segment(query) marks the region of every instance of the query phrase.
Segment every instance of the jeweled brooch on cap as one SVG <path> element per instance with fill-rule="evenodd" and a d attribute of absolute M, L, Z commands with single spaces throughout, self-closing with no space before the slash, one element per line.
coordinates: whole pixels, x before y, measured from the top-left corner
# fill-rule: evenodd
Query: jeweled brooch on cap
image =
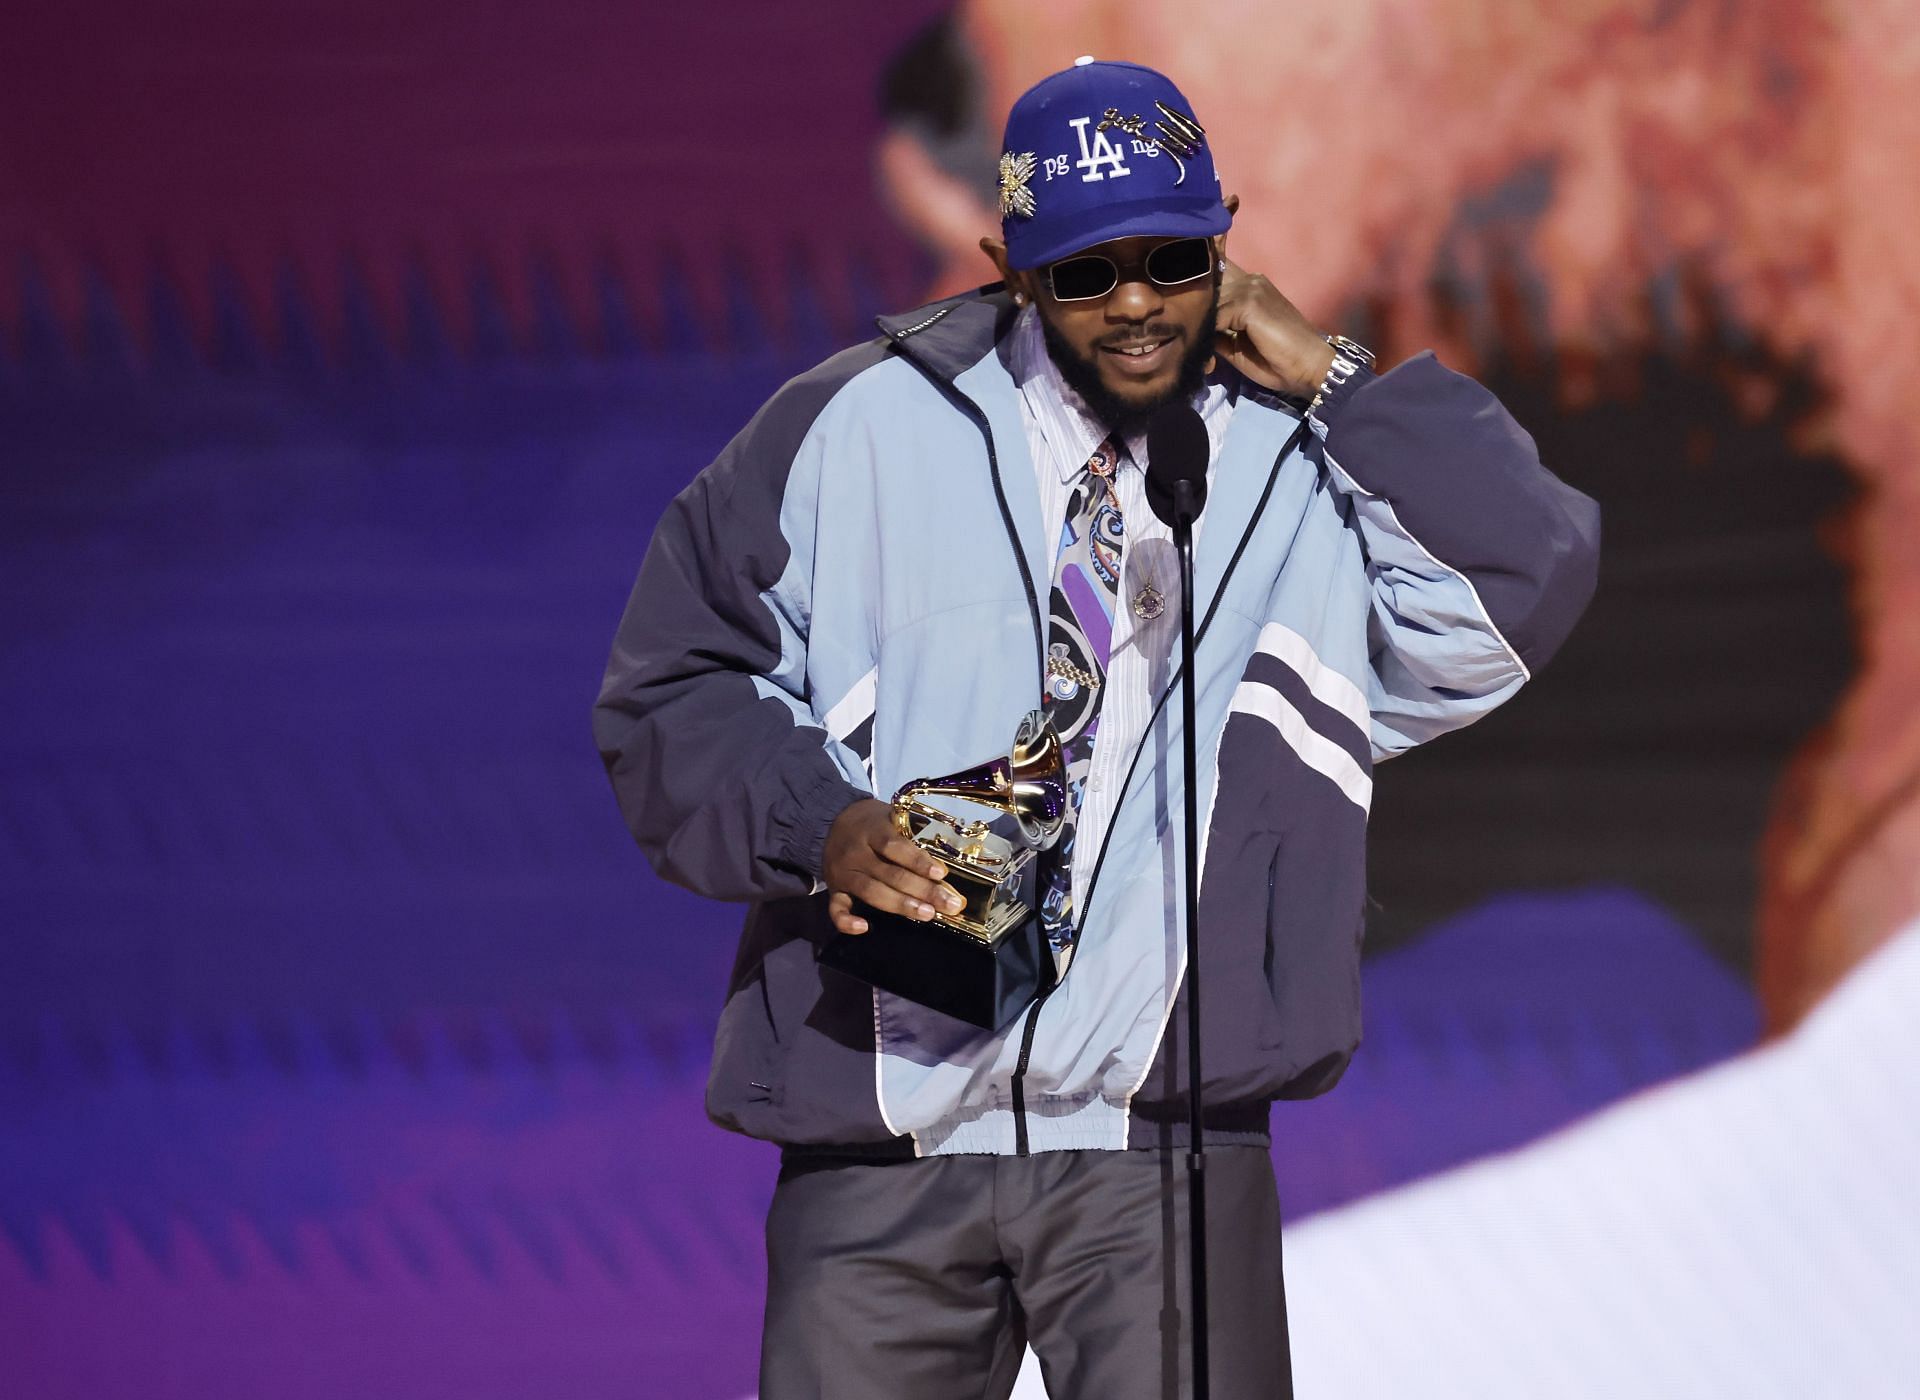
<path fill-rule="evenodd" d="M 1206 132 L 1198 122 L 1157 99 L 1155 105 L 1162 117 L 1155 123 L 1161 148 L 1174 158 L 1180 173 L 1175 185 L 1182 183 L 1186 172 L 1182 157 L 1193 158 L 1206 141 Z"/>
<path fill-rule="evenodd" d="M 1177 169 L 1176 187 L 1184 183 L 1186 171 L 1185 160 L 1195 156 L 1206 138 L 1205 130 L 1196 121 L 1157 99 L 1155 105 L 1161 115 L 1154 125 L 1155 135 L 1149 136 L 1145 129 L 1145 118 L 1138 114 L 1124 115 L 1116 108 L 1107 108 L 1096 130 L 1119 129 L 1169 155 Z"/>
<path fill-rule="evenodd" d="M 998 181 L 1000 205 L 1003 217 L 1031 218 L 1037 206 L 1029 184 L 1036 168 L 1036 155 L 1031 152 L 1016 153 L 1008 151 L 999 158 Z"/>

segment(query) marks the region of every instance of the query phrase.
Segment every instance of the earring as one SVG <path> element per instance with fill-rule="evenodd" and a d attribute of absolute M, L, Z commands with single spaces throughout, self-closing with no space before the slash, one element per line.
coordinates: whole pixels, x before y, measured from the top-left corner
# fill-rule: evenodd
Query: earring
<path fill-rule="evenodd" d="M 1014 304 L 1017 306 L 1024 306 L 1026 301 L 1025 294 L 1016 292 L 1013 297 Z"/>
<path fill-rule="evenodd" d="M 1218 271 L 1225 272 L 1227 265 L 1225 259 L 1221 258 L 1218 263 Z"/>

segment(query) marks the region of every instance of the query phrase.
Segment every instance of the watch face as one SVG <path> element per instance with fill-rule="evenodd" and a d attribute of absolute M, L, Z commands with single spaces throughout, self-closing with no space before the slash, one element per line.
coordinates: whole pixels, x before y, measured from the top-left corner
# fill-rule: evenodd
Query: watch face
<path fill-rule="evenodd" d="M 1371 351 L 1346 336 L 1336 334 L 1328 337 L 1329 342 L 1338 351 L 1359 362 L 1359 364 L 1370 369 L 1374 365 L 1375 357 Z"/>

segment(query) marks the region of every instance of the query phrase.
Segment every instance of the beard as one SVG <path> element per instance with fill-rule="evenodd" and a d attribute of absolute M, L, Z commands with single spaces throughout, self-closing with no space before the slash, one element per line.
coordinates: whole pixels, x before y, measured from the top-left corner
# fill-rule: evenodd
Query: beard
<path fill-rule="evenodd" d="M 1109 390 L 1102 377 L 1097 358 L 1104 351 L 1094 350 L 1094 358 L 1083 357 L 1054 328 L 1043 314 L 1040 319 L 1046 346 L 1064 381 L 1078 394 L 1088 409 L 1112 433 L 1127 439 L 1145 432 L 1154 414 L 1168 404 L 1190 399 L 1204 386 L 1207 363 L 1214 353 L 1218 296 L 1217 292 L 1193 341 L 1183 352 L 1173 382 L 1164 390 L 1145 399 L 1126 399 Z M 1148 333 L 1161 334 L 1170 329 L 1158 322 L 1147 327 Z"/>

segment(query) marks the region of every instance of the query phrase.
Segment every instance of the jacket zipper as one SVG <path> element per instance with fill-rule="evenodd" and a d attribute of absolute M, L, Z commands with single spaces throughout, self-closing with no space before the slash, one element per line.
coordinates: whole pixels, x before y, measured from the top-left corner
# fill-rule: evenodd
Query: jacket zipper
<path fill-rule="evenodd" d="M 977 405 L 955 388 L 955 393 L 979 428 L 985 441 L 996 499 L 1009 540 L 1014 550 L 1027 596 L 1035 644 L 1037 687 L 1044 692 L 1045 642 L 1036 591 L 1005 493 L 990 425 Z M 1025 1158 L 1030 1153 L 1024 1087 L 1041 1008 L 1058 984 L 1057 980 L 1036 997 L 1028 1010 L 1022 1033 L 1021 1045 L 1010 1087 L 1015 1129 L 1015 1155 Z"/>
<path fill-rule="evenodd" d="M 1035 585 L 1005 492 L 990 422 L 976 403 L 915 356 L 905 344 L 905 337 L 936 320 L 937 316 L 898 335 L 889 334 L 901 353 L 942 390 L 943 394 L 979 429 L 985 443 L 996 503 L 1018 567 L 1028 603 L 1035 648 L 1036 690 L 1044 690 L 1045 641 Z M 1032 1051 L 1040 1009 L 1058 982 L 1038 995 L 1027 1010 L 1019 1054 L 1010 1087 L 1015 1126 L 1015 1154 L 1020 1157 L 1030 1156 L 1024 1092 L 1024 1082 Z"/>

